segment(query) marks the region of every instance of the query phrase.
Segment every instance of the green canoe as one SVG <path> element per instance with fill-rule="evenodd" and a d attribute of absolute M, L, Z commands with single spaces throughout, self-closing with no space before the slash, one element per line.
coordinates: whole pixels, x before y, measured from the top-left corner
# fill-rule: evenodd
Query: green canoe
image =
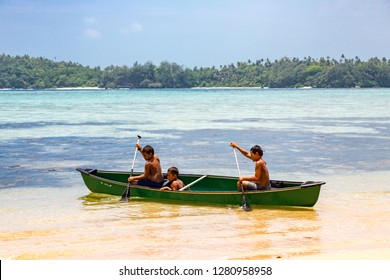
<path fill-rule="evenodd" d="M 134 185 L 130 186 L 130 193 L 131 197 L 138 197 L 196 203 L 207 203 L 233 205 L 241 205 L 243 196 L 241 192 L 237 191 L 237 177 L 232 177 L 209 175 L 181 174 L 180 178 L 186 185 L 185 190 L 179 191 L 161 191 L 158 189 Z M 290 206 L 297 206 L 310 207 L 314 206 L 318 199 L 321 186 L 326 183 L 322 181 L 314 182 L 300 182 L 271 180 L 271 190 L 265 191 L 246 191 L 245 194 L 247 203 L 251 205 L 267 205 Z M 124 192 L 127 186 L 127 180 L 130 172 L 106 171 L 94 169 L 86 169 L 78 168 L 86 185 L 91 192 L 96 193 L 102 193 L 121 196 Z M 134 173 L 135 176 L 140 173 Z"/>

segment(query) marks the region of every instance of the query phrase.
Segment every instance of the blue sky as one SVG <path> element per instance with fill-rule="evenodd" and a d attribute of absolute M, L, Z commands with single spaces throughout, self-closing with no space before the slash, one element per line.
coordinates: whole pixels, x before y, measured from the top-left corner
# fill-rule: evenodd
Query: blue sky
<path fill-rule="evenodd" d="M 237 62 L 264 58 L 277 59 L 285 56 L 302 58 L 309 56 L 314 58 L 329 57 L 339 59 L 342 54 L 350 58 L 357 56 L 364 60 L 373 57 L 390 57 L 390 0 L 297 0 L 293 1 L 281 0 L 198 0 L 194 1 L 178 0 L 67 0 L 0 0 L 0 54 L 40 56 L 58 61 L 62 60 L 77 62 L 88 66 L 131 65 L 135 62 L 144 63 L 148 61 L 158 64 L 162 61 L 175 62 L 186 67 L 219 66 Z"/>

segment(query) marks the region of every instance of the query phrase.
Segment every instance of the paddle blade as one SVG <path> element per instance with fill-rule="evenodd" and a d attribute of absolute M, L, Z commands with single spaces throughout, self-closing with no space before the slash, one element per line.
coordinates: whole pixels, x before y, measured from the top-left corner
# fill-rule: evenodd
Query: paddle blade
<path fill-rule="evenodd" d="M 248 204 L 243 204 L 242 207 L 244 211 L 251 211 L 252 209 L 250 205 Z"/>
<path fill-rule="evenodd" d="M 244 211 L 251 211 L 252 209 L 250 205 L 246 202 L 245 194 L 243 192 L 242 207 Z"/>
<path fill-rule="evenodd" d="M 241 185 L 242 197 L 242 208 L 246 211 L 250 211 L 252 210 L 250 206 L 246 201 L 245 191 L 243 186 L 241 183 L 240 187 Z"/>
<path fill-rule="evenodd" d="M 124 192 L 123 193 L 121 198 L 120 201 L 127 201 L 130 197 L 130 184 L 129 182 Z"/>

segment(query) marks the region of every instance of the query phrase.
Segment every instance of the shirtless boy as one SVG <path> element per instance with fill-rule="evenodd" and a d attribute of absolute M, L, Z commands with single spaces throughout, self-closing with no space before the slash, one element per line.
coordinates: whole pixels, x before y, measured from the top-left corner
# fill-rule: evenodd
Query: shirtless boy
<path fill-rule="evenodd" d="M 242 192 L 241 186 L 248 190 L 270 190 L 270 184 L 268 168 L 267 169 L 266 162 L 262 159 L 263 151 L 260 146 L 256 145 L 251 148 L 250 152 L 248 152 L 242 148 L 238 146 L 236 142 L 233 142 L 229 145 L 238 150 L 246 157 L 250 159 L 255 162 L 255 174 L 252 176 L 243 176 L 239 177 L 237 184 L 238 190 Z"/>
<path fill-rule="evenodd" d="M 133 184 L 155 188 L 160 188 L 163 184 L 164 181 L 159 157 L 154 154 L 154 150 L 152 146 L 146 145 L 143 149 L 140 144 L 136 144 L 137 148 L 141 153 L 146 161 L 144 171 L 144 173 L 138 176 L 132 176 L 127 179 L 132 184 Z"/>
<path fill-rule="evenodd" d="M 178 180 L 179 173 L 178 169 L 175 167 L 170 167 L 167 172 L 167 176 L 168 182 L 159 190 L 164 190 L 177 191 L 182 188 L 184 187 L 184 183 L 179 179 Z"/>

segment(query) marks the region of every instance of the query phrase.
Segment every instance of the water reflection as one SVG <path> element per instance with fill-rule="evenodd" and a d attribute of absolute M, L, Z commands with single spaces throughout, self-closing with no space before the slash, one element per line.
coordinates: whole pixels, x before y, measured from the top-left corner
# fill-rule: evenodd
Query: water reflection
<path fill-rule="evenodd" d="M 129 259 L 259 259 L 282 258 L 318 252 L 321 241 L 319 215 L 316 210 L 310 208 L 288 207 L 253 207 L 252 212 L 245 212 L 238 206 L 181 204 L 177 202 L 132 198 L 126 203 L 119 201 L 119 197 L 99 194 L 90 194 L 81 198 L 82 205 L 89 213 L 98 212 L 98 216 L 90 215 L 89 222 L 97 227 L 99 223 L 104 222 L 104 227 L 93 233 L 95 239 L 115 239 L 120 237 L 121 248 L 116 244 L 109 241 L 110 247 L 105 244 L 99 244 L 100 253 L 105 256 L 109 255 L 114 258 L 125 255 Z M 110 236 L 104 228 L 115 228 L 115 236 Z"/>

